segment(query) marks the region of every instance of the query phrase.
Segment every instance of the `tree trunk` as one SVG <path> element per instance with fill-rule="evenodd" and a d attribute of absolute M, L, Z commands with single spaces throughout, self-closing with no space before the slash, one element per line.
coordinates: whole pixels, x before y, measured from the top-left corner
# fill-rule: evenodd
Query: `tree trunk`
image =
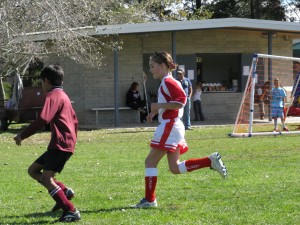
<path fill-rule="evenodd" d="M 4 108 L 5 100 L 5 96 L 4 87 L 2 79 L 2 77 L 0 77 L 0 109 L 3 109 Z"/>
<path fill-rule="evenodd" d="M 201 0 L 196 0 L 196 9 L 200 9 L 201 5 Z"/>
<path fill-rule="evenodd" d="M 254 15 L 254 5 L 253 1 L 255 0 L 250 0 L 250 16 L 253 20 L 255 18 Z"/>

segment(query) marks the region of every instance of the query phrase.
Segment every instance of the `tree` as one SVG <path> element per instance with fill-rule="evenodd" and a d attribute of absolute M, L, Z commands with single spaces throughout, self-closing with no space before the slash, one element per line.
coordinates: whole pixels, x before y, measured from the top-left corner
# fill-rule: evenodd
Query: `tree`
<path fill-rule="evenodd" d="M 208 10 L 213 13 L 212 18 L 226 18 L 230 17 L 249 18 L 256 19 L 277 20 L 281 21 L 286 20 L 285 9 L 284 5 L 282 5 L 280 0 L 223 0 L 216 0 L 207 5 Z"/>
<path fill-rule="evenodd" d="M 145 21 L 145 10 L 149 4 L 139 4 L 135 2 L 128 4 L 124 1 L 100 0 L 102 1 L 90 0 L 71 0 L 67 1 L 59 0 L 47 0 L 43 1 L 35 0 L 0 0 L 0 79 L 6 76 L 13 73 L 17 70 L 24 74 L 30 64 L 42 60 L 50 54 L 69 57 L 82 64 L 93 67 L 101 67 L 103 58 L 102 49 L 117 49 L 121 48 L 121 43 L 117 43 L 101 39 L 90 35 L 89 31 L 94 31 L 96 25 L 123 23 L 136 23 Z M 38 35 L 46 37 L 43 41 L 33 39 Z M 3 86 L 0 82 L 0 100 L 3 104 L 3 96 L 1 97 Z"/>
<path fill-rule="evenodd" d="M 283 0 L 283 5 L 285 8 L 286 15 L 288 20 L 292 22 L 299 22 L 300 20 L 300 0 Z"/>

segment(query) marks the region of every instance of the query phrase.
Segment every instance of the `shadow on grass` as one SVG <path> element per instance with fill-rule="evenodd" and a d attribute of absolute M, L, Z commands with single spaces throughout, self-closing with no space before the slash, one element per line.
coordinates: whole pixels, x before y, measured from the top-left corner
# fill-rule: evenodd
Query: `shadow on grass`
<path fill-rule="evenodd" d="M 54 212 L 42 212 L 38 213 L 34 213 L 22 215 L 16 216 L 9 216 L 3 217 L 7 219 L 18 220 L 22 220 L 22 218 L 31 219 L 35 220 L 31 222 L 15 222 L 17 221 L 11 222 L 6 222 L 5 224 L 9 225 L 20 224 L 25 224 L 23 225 L 30 224 L 48 224 L 57 223 L 57 221 L 60 215 L 60 213 Z M 43 219 L 38 220 L 38 218 L 43 218 L 46 217 L 52 217 L 53 219 L 53 221 L 51 221 Z"/>
<path fill-rule="evenodd" d="M 110 208 L 91 210 L 80 210 L 81 215 L 87 214 L 100 213 L 105 213 L 118 211 L 135 210 L 154 210 L 158 208 L 136 208 L 129 206 L 127 206 L 125 207 Z"/>
<path fill-rule="evenodd" d="M 17 134 L 18 133 L 22 130 L 26 128 L 28 126 L 24 126 L 20 128 L 10 128 L 6 131 L 0 131 L 0 134 L 5 133 Z M 39 133 L 43 133 L 47 132 L 51 133 L 50 132 L 43 129 L 40 131 L 37 132 Z"/>
<path fill-rule="evenodd" d="M 34 213 L 17 216 L 10 216 L 4 217 L 4 218 L 13 220 L 11 221 L 13 222 L 5 222 L 5 224 L 10 225 L 20 224 L 24 225 L 31 224 L 51 224 L 58 223 L 58 221 L 57 221 L 61 214 L 60 213 L 62 212 L 46 212 L 44 213 Z M 139 209 L 128 206 L 124 207 L 121 207 L 104 209 L 88 210 L 80 210 L 81 215 L 99 213 L 107 213 L 117 211 L 135 210 L 141 210 Z M 15 220 L 22 220 L 22 218 L 31 219 L 35 221 L 29 222 L 22 222 L 12 221 Z M 43 219 L 41 219 L 45 217 L 52 217 L 54 221 L 51 221 Z M 146 208 L 152 210 L 155 208 Z"/>

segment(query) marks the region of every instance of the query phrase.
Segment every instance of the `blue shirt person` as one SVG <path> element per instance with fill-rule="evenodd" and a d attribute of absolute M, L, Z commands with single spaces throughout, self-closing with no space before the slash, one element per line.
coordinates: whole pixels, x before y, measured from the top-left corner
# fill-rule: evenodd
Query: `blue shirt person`
<path fill-rule="evenodd" d="M 274 81 L 274 88 L 272 88 L 271 93 L 271 109 L 272 117 L 274 120 L 274 132 L 279 132 L 279 130 L 277 128 L 277 119 L 280 118 L 282 123 L 282 130 L 285 131 L 289 131 L 289 129 L 285 126 L 284 115 L 284 107 L 286 96 L 286 91 L 282 88 L 279 85 L 280 82 L 278 78 L 275 78 Z"/>

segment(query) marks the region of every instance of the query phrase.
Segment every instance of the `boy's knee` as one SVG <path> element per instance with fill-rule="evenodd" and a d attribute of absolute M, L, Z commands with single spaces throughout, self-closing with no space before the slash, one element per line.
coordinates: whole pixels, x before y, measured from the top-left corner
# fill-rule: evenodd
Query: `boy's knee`
<path fill-rule="evenodd" d="M 51 185 L 51 177 L 48 176 L 44 174 L 42 174 L 40 178 L 40 183 L 47 187 L 50 185 Z"/>
<path fill-rule="evenodd" d="M 32 166 L 30 166 L 27 171 L 30 176 L 33 177 L 34 177 L 34 175 L 36 172 Z"/>

